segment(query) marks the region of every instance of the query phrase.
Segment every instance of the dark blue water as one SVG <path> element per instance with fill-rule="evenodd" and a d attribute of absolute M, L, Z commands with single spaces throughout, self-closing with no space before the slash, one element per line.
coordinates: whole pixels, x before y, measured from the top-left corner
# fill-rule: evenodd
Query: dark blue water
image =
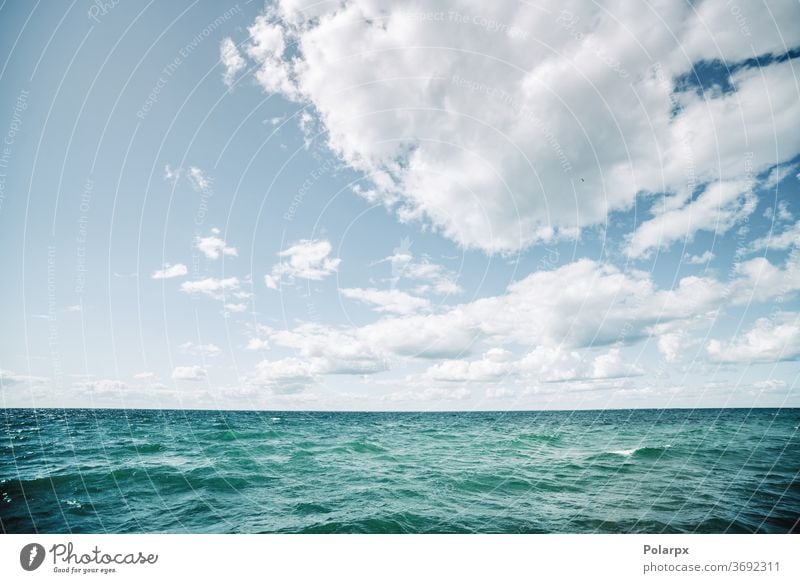
<path fill-rule="evenodd" d="M 494 413 L 321 413 L 107 410 L 4 410 L 0 435 L 0 528 L 5 532 L 77 533 L 228 532 L 426 533 L 431 532 L 543 533 L 786 532 L 797 530 L 800 513 L 799 409 L 643 410 Z"/>

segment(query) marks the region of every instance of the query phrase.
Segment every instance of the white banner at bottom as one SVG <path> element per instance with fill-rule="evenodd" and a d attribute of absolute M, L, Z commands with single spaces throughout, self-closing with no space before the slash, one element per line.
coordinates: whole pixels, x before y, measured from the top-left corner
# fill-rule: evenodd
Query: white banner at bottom
<path fill-rule="evenodd" d="M 73 581 L 77 582 L 178 581 L 345 581 L 352 582 L 401 581 L 484 582 L 507 581 L 763 581 L 767 582 L 800 581 L 800 538 L 778 535 L 5 535 L 0 538 L 0 581 Z"/>

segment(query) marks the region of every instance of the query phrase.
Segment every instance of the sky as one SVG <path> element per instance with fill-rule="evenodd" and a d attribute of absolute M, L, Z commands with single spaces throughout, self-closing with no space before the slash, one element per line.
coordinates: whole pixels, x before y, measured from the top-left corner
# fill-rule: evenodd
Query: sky
<path fill-rule="evenodd" d="M 793 0 L 759 3 L 716 0 L 648 2 L 422 2 L 366 0 L 246 2 L 87 0 L 57 3 L 4 0 L 0 5 L 0 394 L 4 407 L 126 407 L 295 410 L 478 410 L 800 406 L 800 58 L 800 4 Z"/>

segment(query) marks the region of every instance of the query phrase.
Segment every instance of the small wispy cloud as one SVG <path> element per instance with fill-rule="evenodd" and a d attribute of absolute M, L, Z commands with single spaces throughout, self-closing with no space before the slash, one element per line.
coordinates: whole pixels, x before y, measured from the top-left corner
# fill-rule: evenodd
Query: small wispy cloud
<path fill-rule="evenodd" d="M 340 291 L 344 297 L 362 302 L 371 305 L 375 311 L 379 312 L 409 315 L 417 312 L 431 310 L 431 301 L 395 289 L 387 290 L 380 290 L 373 288 L 345 288 Z"/>
<path fill-rule="evenodd" d="M 301 240 L 277 255 L 285 260 L 274 265 L 270 274 L 265 276 L 265 284 L 272 289 L 277 289 L 283 280 L 291 282 L 296 278 L 312 280 L 320 280 L 336 272 L 341 261 L 340 259 L 330 257 L 332 246 L 328 240 Z"/>
<path fill-rule="evenodd" d="M 202 237 L 196 237 L 195 242 L 195 248 L 199 250 L 207 258 L 213 260 L 218 259 L 221 255 L 232 256 L 238 256 L 238 250 L 234 247 L 228 246 L 225 240 L 220 237 L 221 231 L 217 228 L 212 228 L 210 236 Z"/>
<path fill-rule="evenodd" d="M 152 279 L 167 279 L 184 276 L 188 274 L 188 269 L 186 265 L 180 263 L 173 265 L 166 263 L 162 269 L 154 271 L 151 275 Z"/>
<path fill-rule="evenodd" d="M 222 352 L 220 348 L 212 343 L 202 344 L 197 344 L 189 341 L 180 345 L 180 348 L 184 353 L 204 357 L 218 357 Z"/>
<path fill-rule="evenodd" d="M 223 82 L 229 87 L 231 87 L 238 73 L 246 67 L 246 63 L 235 44 L 230 38 L 224 38 L 220 45 L 220 60 L 225 68 L 223 75 Z"/>
<path fill-rule="evenodd" d="M 173 380 L 195 382 L 203 380 L 207 377 L 207 372 L 204 368 L 194 365 L 196 366 L 179 366 L 174 369 L 172 375 L 171 374 Z"/>
<path fill-rule="evenodd" d="M 189 281 L 182 284 L 180 289 L 185 293 L 192 294 L 203 294 L 215 299 L 221 300 L 225 298 L 226 293 L 233 293 L 240 288 L 240 280 L 236 277 L 230 277 L 228 278 L 206 278 L 201 280 Z"/>
<path fill-rule="evenodd" d="M 165 164 L 163 176 L 165 180 L 174 184 L 179 180 L 182 174 L 182 168 L 172 168 L 170 164 Z"/>
<path fill-rule="evenodd" d="M 199 167 L 193 166 L 189 168 L 187 177 L 193 189 L 197 191 L 204 192 L 209 190 L 212 184 L 212 181 Z"/>
<path fill-rule="evenodd" d="M 703 253 L 699 255 L 692 255 L 688 253 L 684 255 L 684 262 L 691 265 L 703 265 L 708 263 L 714 259 L 715 255 L 710 251 L 708 250 Z"/>

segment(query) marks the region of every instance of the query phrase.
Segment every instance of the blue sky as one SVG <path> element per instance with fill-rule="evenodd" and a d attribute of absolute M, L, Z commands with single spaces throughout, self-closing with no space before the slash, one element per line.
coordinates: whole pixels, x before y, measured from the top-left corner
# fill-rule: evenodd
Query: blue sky
<path fill-rule="evenodd" d="M 347 1 L 313 4 L 287 0 L 274 3 L 3 2 L 0 6 L 0 262 L 0 392 L 5 406 L 77 406 L 385 410 L 601 408 L 615 407 L 798 406 L 800 243 L 800 98 L 800 7 L 790 0 L 758 7 L 714 2 L 598 6 L 578 1 L 548 5 Z"/>

